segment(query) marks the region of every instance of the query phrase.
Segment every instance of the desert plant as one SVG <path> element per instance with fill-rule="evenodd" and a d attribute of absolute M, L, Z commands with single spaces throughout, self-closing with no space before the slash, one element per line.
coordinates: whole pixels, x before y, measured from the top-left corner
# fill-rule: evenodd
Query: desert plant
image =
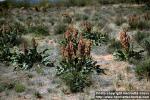
<path fill-rule="evenodd" d="M 2 91 L 13 89 L 15 85 L 15 82 L 4 82 L 0 83 L 0 92 L 4 92 Z"/>
<path fill-rule="evenodd" d="M 54 27 L 54 34 L 57 34 L 55 35 L 59 34 L 63 34 L 65 31 L 67 27 L 66 24 L 62 23 L 60 23 Z"/>
<path fill-rule="evenodd" d="M 145 19 L 140 16 L 136 15 L 131 15 L 133 16 L 129 16 L 128 22 L 129 24 L 131 29 L 148 29 L 149 27 L 149 22 L 145 20 Z"/>
<path fill-rule="evenodd" d="M 24 45 L 23 49 L 23 53 L 22 51 L 17 51 L 13 54 L 12 61 L 14 65 L 16 65 L 15 69 L 19 68 L 18 67 L 22 69 L 28 69 L 32 68 L 33 64 L 39 61 L 41 61 L 42 57 L 41 56 L 37 51 L 37 43 L 36 45 L 34 38 L 32 42 L 33 42 L 33 48 L 29 49 L 27 47 L 25 43 L 24 43 L 23 47 Z"/>
<path fill-rule="evenodd" d="M 137 32 L 137 34 L 135 34 L 134 38 L 138 43 L 138 44 L 144 48 L 148 53 L 149 56 L 150 54 L 150 34 L 145 32 Z"/>
<path fill-rule="evenodd" d="M 120 37 L 120 42 L 123 48 L 126 52 L 129 52 L 130 46 L 130 38 L 128 34 L 124 31 L 119 33 Z"/>
<path fill-rule="evenodd" d="M 64 81 L 67 85 L 69 85 L 71 91 L 74 92 L 78 92 L 83 91 L 83 90 L 86 86 L 90 85 L 90 75 L 93 70 L 95 67 L 96 62 L 93 62 L 90 55 L 91 47 L 91 42 L 82 38 L 81 34 L 79 34 L 77 30 L 73 28 L 69 28 L 65 33 L 65 38 L 62 42 L 61 44 L 62 48 L 62 61 L 60 62 L 60 66 L 57 66 L 57 75 L 59 75 Z"/>
<path fill-rule="evenodd" d="M 83 37 L 92 41 L 94 45 L 98 46 L 99 45 L 102 43 L 106 43 L 109 39 L 108 35 L 106 34 L 95 32 L 91 32 L 92 30 L 92 26 L 90 22 L 85 21 L 81 24 L 82 30 L 82 35 Z"/>
<path fill-rule="evenodd" d="M 43 25 L 39 25 L 37 26 L 32 26 L 28 28 L 27 32 L 29 33 L 33 33 L 37 35 L 46 35 L 44 36 L 49 35 L 49 31 L 47 27 Z"/>
<path fill-rule="evenodd" d="M 16 83 L 14 88 L 17 93 L 20 93 L 25 91 L 26 89 L 26 88 L 23 84 L 19 83 Z"/>
<path fill-rule="evenodd" d="M 150 37 L 146 38 L 143 40 L 143 46 L 146 51 L 147 51 L 148 55 L 150 55 Z"/>
<path fill-rule="evenodd" d="M 143 39 L 148 37 L 149 35 L 149 33 L 142 32 L 138 31 L 134 36 L 134 39 L 139 43 L 141 43 Z"/>
<path fill-rule="evenodd" d="M 132 58 L 136 59 L 140 59 L 142 57 L 141 54 L 141 53 L 145 51 L 142 50 L 138 51 L 134 51 L 133 48 L 133 44 L 131 45 L 130 41 L 131 43 L 129 35 L 125 32 L 120 32 L 120 43 L 122 47 L 114 52 L 113 55 L 115 59 L 120 60 L 128 60 L 128 61 Z"/>
<path fill-rule="evenodd" d="M 21 37 L 18 33 L 17 29 L 10 26 L 2 25 L 2 27 L 0 29 L 0 46 L 2 47 L 6 45 L 9 46 L 13 46 L 18 44 Z"/>
<path fill-rule="evenodd" d="M 148 80 L 150 77 L 150 59 L 148 59 L 146 60 L 141 63 L 137 65 L 135 70 L 137 74 L 140 78 L 142 78 L 146 77 Z"/>
<path fill-rule="evenodd" d="M 114 51 L 113 55 L 116 60 L 120 60 L 123 61 L 128 60 L 128 54 L 126 53 L 121 50 L 118 50 Z"/>
<path fill-rule="evenodd" d="M 44 55 L 44 54 L 47 50 L 46 48 L 44 51 L 40 52 L 37 51 L 37 46 L 38 46 L 34 38 L 32 40 L 32 48 L 30 48 L 28 49 L 26 44 L 24 43 L 23 47 L 23 51 L 17 50 L 14 52 L 11 58 L 11 60 L 13 64 L 15 67 L 15 69 L 22 69 L 24 70 L 32 68 L 34 64 L 40 62 L 45 65 L 47 66 L 52 64 L 49 64 L 52 62 L 45 60 L 42 59 L 46 59 L 47 55 Z"/>
<path fill-rule="evenodd" d="M 114 21 L 115 21 L 115 24 L 119 26 L 125 22 L 127 21 L 121 16 L 117 16 Z"/>
<path fill-rule="evenodd" d="M 75 16 L 74 16 L 76 21 L 87 20 L 88 20 L 89 16 L 85 14 L 83 14 L 77 13 L 79 14 L 75 14 Z"/>
<path fill-rule="evenodd" d="M 62 15 L 62 19 L 64 23 L 71 23 L 72 21 L 72 19 L 70 15 L 66 13 L 65 13 L 63 14 Z"/>

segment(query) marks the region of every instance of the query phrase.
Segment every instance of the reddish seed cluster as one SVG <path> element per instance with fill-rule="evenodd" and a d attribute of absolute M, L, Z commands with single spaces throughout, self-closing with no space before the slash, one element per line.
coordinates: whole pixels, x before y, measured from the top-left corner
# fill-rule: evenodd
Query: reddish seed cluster
<path fill-rule="evenodd" d="M 125 32 L 121 32 L 119 33 L 120 35 L 120 41 L 123 48 L 128 52 L 129 50 L 130 45 L 129 41 L 130 43 L 130 38 L 128 34 Z"/>
<path fill-rule="evenodd" d="M 83 36 L 79 36 L 79 34 L 77 30 L 75 28 L 71 27 L 65 32 L 65 38 L 67 42 L 67 43 L 62 46 L 61 49 L 63 57 L 63 58 L 67 59 L 71 59 L 70 60 L 74 58 L 81 57 L 81 58 L 83 57 L 90 56 L 91 46 L 92 45 L 91 41 L 85 40 L 81 37 Z"/>
<path fill-rule="evenodd" d="M 128 21 L 129 19 L 129 24 L 136 23 L 140 20 L 140 16 L 136 15 L 131 15 L 130 17 L 129 15 Z"/>
<path fill-rule="evenodd" d="M 76 39 L 78 35 L 78 31 L 74 28 L 73 27 L 69 27 L 67 31 L 65 33 L 65 38 L 69 41 L 72 39 Z"/>
<path fill-rule="evenodd" d="M 90 22 L 86 21 L 84 21 L 81 25 L 83 29 L 84 32 L 86 32 L 90 33 L 92 29 L 92 26 Z"/>

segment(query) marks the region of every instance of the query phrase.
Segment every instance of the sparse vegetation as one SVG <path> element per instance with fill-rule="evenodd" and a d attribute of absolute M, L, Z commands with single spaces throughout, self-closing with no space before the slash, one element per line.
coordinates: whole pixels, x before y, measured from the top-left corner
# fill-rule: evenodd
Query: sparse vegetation
<path fill-rule="evenodd" d="M 20 93 L 25 91 L 26 89 L 26 88 L 23 84 L 19 83 L 16 83 L 14 88 L 17 93 Z"/>
<path fill-rule="evenodd" d="M 110 44 L 108 46 L 108 52 L 113 53 L 113 52 L 122 48 L 120 41 L 115 39 L 111 39 L 110 42 Z"/>
<path fill-rule="evenodd" d="M 145 78 L 149 79 L 150 77 L 150 59 L 148 59 L 144 61 L 138 65 L 137 65 L 135 70 L 137 74 L 140 78 Z"/>
<path fill-rule="evenodd" d="M 34 33 L 34 34 L 39 36 L 40 35 L 46 35 L 44 36 L 49 35 L 49 31 L 47 27 L 43 25 L 38 25 L 40 26 L 33 26 L 28 28 L 27 32 L 30 33 Z"/>
<path fill-rule="evenodd" d="M 15 0 L 5 0 L 3 3 L 2 0 L 0 2 L 0 81 L 0 97 L 2 100 L 19 99 L 68 99 L 86 99 L 84 100 L 92 99 L 94 91 L 105 89 L 107 91 L 125 91 L 123 90 L 132 91 L 137 90 L 141 91 L 150 90 L 149 78 L 150 76 L 149 66 L 150 58 L 150 26 L 149 0 L 74 0 L 50 0 L 23 0 L 15 2 Z M 120 30 L 124 30 L 120 34 L 120 36 L 117 36 Z M 136 78 L 143 79 L 138 81 Z M 76 93 L 81 92 L 83 93 Z"/>
<path fill-rule="evenodd" d="M 55 35 L 59 34 L 63 34 L 65 31 L 67 27 L 67 25 L 63 23 L 60 23 L 54 27 L 54 34 L 57 34 Z"/>

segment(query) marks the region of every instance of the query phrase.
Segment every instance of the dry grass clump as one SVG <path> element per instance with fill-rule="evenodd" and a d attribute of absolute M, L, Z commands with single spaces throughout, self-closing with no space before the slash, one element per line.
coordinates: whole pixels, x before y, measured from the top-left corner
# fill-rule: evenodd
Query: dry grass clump
<path fill-rule="evenodd" d="M 149 15 L 147 14 L 143 15 L 145 16 L 135 15 L 135 14 L 128 17 L 128 22 L 132 30 L 133 29 L 141 29 L 139 30 L 148 29 L 150 26 L 149 27 L 150 24 L 149 19 Z"/>

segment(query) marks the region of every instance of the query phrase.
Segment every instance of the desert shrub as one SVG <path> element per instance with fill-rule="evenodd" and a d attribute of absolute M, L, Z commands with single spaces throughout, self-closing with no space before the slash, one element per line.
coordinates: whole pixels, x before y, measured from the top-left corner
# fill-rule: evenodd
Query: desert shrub
<path fill-rule="evenodd" d="M 14 88 L 17 93 L 20 93 L 25 91 L 26 89 L 26 88 L 23 84 L 19 83 L 16 83 Z"/>
<path fill-rule="evenodd" d="M 147 51 L 148 55 L 150 55 L 150 37 L 146 38 L 143 40 L 143 46 L 146 51 Z"/>
<path fill-rule="evenodd" d="M 47 27 L 43 25 L 39 25 L 37 26 L 33 26 L 28 28 L 28 33 L 33 33 L 37 35 L 46 35 L 44 36 L 49 35 L 49 31 Z"/>
<path fill-rule="evenodd" d="M 57 66 L 57 75 L 59 75 L 69 87 L 72 92 L 78 92 L 83 91 L 83 89 L 87 86 L 89 86 L 91 82 L 90 79 L 90 75 L 95 67 L 96 62 L 93 61 L 90 55 L 91 49 L 91 42 L 82 38 L 81 34 L 79 34 L 77 30 L 73 28 L 69 28 L 65 33 L 65 39 L 62 41 L 61 46 L 62 56 L 62 60 L 60 62 L 60 66 Z"/>
<path fill-rule="evenodd" d="M 4 82 L 0 83 L 0 92 L 2 92 L 6 90 L 9 90 L 14 89 L 15 85 L 15 81 L 11 81 L 13 82 Z"/>
<path fill-rule="evenodd" d="M 92 32 L 93 33 L 83 33 L 83 37 L 87 39 L 90 39 L 93 43 L 94 45 L 98 46 L 104 43 L 107 43 L 109 40 L 109 38 L 107 34 L 100 33 L 96 33 Z"/>
<path fill-rule="evenodd" d="M 110 42 L 110 44 L 108 46 L 108 52 L 112 53 L 113 52 L 122 48 L 120 41 L 115 39 L 111 39 Z"/>
<path fill-rule="evenodd" d="M 142 17 L 137 15 L 132 15 L 134 16 L 129 16 L 128 22 L 130 26 L 131 29 L 148 29 L 149 27 L 149 21 L 147 21 L 143 18 Z"/>
<path fill-rule="evenodd" d="M 65 14 L 62 15 L 63 24 L 64 23 L 71 23 L 72 21 L 72 19 L 70 15 L 65 13 Z"/>
<path fill-rule="evenodd" d="M 119 26 L 125 22 L 127 21 L 121 16 L 117 16 L 114 21 L 117 26 Z"/>
<path fill-rule="evenodd" d="M 0 29 L 0 46 L 2 47 L 6 45 L 9 46 L 13 46 L 19 44 L 20 41 L 19 41 L 21 37 L 18 33 L 17 29 L 9 26 L 2 25 L 2 27 Z"/>
<path fill-rule="evenodd" d="M 83 37 L 92 41 L 94 45 L 98 46 L 99 45 L 102 43 L 106 43 L 109 39 L 108 35 L 106 34 L 95 32 L 91 32 L 92 28 L 93 28 L 91 24 L 92 23 L 90 23 L 86 21 L 81 24 L 82 30 L 82 35 Z"/>
<path fill-rule="evenodd" d="M 61 23 L 57 24 L 54 28 L 54 34 L 57 34 L 55 35 L 59 34 L 63 34 L 65 31 L 67 27 L 67 25 L 63 23 Z"/>
<path fill-rule="evenodd" d="M 141 43 L 143 39 L 148 37 L 149 35 L 149 33 L 142 32 L 138 31 L 134 36 L 134 39 L 139 43 Z"/>
<path fill-rule="evenodd" d="M 79 14 L 75 14 L 75 16 L 74 16 L 76 21 L 87 20 L 89 19 L 89 16 L 85 14 L 81 14 L 77 13 Z"/>
<path fill-rule="evenodd" d="M 145 32 L 138 32 L 134 35 L 134 39 L 138 42 L 138 44 L 144 48 L 148 53 L 149 56 L 150 54 L 150 34 Z"/>
<path fill-rule="evenodd" d="M 141 63 L 137 65 L 135 71 L 137 75 L 141 78 L 147 77 L 145 78 L 149 79 L 150 77 L 150 59 L 148 59 L 146 60 Z"/>
<path fill-rule="evenodd" d="M 5 91 L 5 87 L 1 82 L 0 84 L 0 93 L 4 91 Z"/>
<path fill-rule="evenodd" d="M 7 62 L 11 61 L 11 58 L 12 54 L 10 48 L 11 47 L 12 47 L 19 44 L 20 42 L 21 37 L 18 33 L 17 29 L 13 29 L 12 27 L 3 25 L 0 30 L 0 61 L 3 62 Z"/>

